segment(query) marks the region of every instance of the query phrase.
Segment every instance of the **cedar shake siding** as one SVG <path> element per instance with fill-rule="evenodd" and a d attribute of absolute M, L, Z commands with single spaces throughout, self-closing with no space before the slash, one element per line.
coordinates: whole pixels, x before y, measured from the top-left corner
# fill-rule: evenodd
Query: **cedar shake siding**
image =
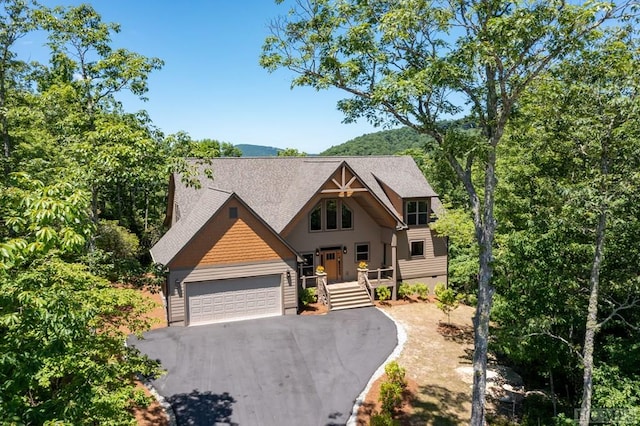
<path fill-rule="evenodd" d="M 288 248 L 263 224 L 245 207 L 236 200 L 232 199 L 220 210 L 170 263 L 168 267 L 179 269 L 238 263 L 247 263 L 271 261 L 282 259 L 295 259 L 295 254 Z M 230 218 L 229 210 L 233 208 L 237 209 L 237 218 Z"/>

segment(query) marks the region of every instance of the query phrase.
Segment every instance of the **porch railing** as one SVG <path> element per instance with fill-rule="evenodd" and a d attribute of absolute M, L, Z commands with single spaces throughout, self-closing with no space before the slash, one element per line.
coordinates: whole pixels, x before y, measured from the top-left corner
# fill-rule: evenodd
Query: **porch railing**
<path fill-rule="evenodd" d="M 370 274 L 375 274 L 375 277 L 373 278 L 375 287 L 379 286 L 383 281 L 387 281 L 392 279 L 393 275 L 393 268 L 379 268 L 374 270 L 369 270 L 367 274 L 369 279 Z"/>

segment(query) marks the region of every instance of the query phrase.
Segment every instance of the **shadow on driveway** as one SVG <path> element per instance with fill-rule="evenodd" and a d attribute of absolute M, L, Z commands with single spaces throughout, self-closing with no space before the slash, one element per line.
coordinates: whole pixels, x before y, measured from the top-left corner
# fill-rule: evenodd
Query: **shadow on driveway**
<path fill-rule="evenodd" d="M 225 392 L 219 395 L 208 391 L 204 392 L 195 390 L 187 394 L 186 393 L 173 395 L 167 399 L 174 410 L 177 420 L 179 426 L 188 425 L 213 425 L 217 423 L 223 423 L 231 425 L 237 425 L 231 422 L 231 418 L 233 410 L 232 406 L 236 401 L 232 396 Z"/>
<path fill-rule="evenodd" d="M 160 361 L 167 374 L 153 381 L 155 389 L 169 401 L 174 408 L 179 424 L 189 425 L 228 424 L 274 426 L 290 425 L 321 426 L 346 424 L 355 400 L 377 368 L 382 364 L 397 345 L 397 331 L 394 323 L 375 307 L 330 312 L 320 316 L 284 316 L 220 324 L 159 329 L 148 332 L 142 341 L 130 337 L 130 343 L 152 358 Z"/>

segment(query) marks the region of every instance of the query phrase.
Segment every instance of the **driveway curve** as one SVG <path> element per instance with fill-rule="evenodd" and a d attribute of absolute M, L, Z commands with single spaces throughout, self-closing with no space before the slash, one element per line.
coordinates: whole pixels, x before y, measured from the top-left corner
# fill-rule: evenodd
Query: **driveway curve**
<path fill-rule="evenodd" d="M 342 425 L 347 422 L 355 400 L 377 368 L 383 363 L 397 345 L 396 325 L 376 308 L 361 308 L 333 312 L 319 316 L 285 316 L 220 324 L 159 329 L 148 332 L 142 340 L 131 338 L 129 342 L 153 359 L 158 359 L 167 373 L 152 383 L 158 392 L 172 405 L 179 425 L 206 425 L 219 424 L 279 426 L 286 425 Z"/>

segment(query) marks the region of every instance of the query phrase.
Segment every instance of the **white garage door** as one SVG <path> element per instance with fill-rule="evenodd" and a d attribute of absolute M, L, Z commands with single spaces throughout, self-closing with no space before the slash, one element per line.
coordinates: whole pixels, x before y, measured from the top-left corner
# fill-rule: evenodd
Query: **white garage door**
<path fill-rule="evenodd" d="M 189 325 L 221 322 L 281 315 L 281 275 L 269 275 L 267 276 L 188 283 L 186 288 L 189 319 Z"/>

